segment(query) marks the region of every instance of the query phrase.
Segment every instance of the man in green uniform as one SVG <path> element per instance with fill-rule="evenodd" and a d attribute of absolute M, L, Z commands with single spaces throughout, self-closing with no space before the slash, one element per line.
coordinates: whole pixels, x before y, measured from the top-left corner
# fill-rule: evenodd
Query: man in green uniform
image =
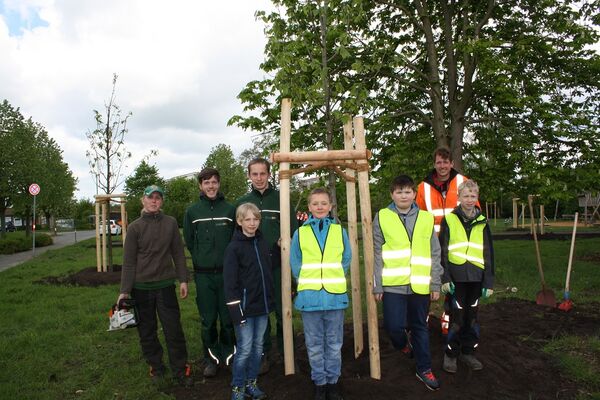
<path fill-rule="evenodd" d="M 236 201 L 236 206 L 248 202 L 255 204 L 261 211 L 260 229 L 272 253 L 273 277 L 275 292 L 276 308 L 275 308 L 277 324 L 276 330 L 278 351 L 283 352 L 282 300 L 281 295 L 281 257 L 279 249 L 280 229 L 280 193 L 269 183 L 270 173 L 270 162 L 263 158 L 255 158 L 248 163 L 248 175 L 252 185 L 251 191 Z M 264 338 L 264 355 L 260 372 L 262 374 L 266 373 L 269 368 L 267 356 L 272 348 L 271 333 L 271 325 L 269 320 Z M 298 222 L 290 205 L 291 235 L 298 227 Z"/>
<path fill-rule="evenodd" d="M 197 291 L 196 300 L 201 320 L 201 337 L 203 342 L 204 356 L 206 364 L 203 373 L 205 377 L 212 377 L 216 375 L 218 365 L 231 366 L 235 345 L 234 330 L 224 298 L 223 267 L 224 252 L 232 236 L 235 224 L 235 210 L 233 206 L 225 201 L 223 194 L 219 192 L 220 184 L 220 174 L 215 168 L 205 168 L 198 175 L 199 188 L 201 193 L 198 201 L 187 208 L 184 218 L 184 236 L 186 245 L 192 256 Z M 220 320 L 220 330 L 217 329 L 217 320 Z"/>

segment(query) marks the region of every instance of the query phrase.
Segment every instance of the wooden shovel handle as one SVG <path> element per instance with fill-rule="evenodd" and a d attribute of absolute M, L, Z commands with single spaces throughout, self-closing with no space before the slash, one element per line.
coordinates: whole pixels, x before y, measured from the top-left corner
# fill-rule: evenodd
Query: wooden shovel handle
<path fill-rule="evenodd" d="M 572 267 L 572 263 L 574 251 L 574 247 L 576 235 L 578 219 L 578 212 L 576 212 L 574 218 L 574 223 L 573 227 L 571 244 L 570 249 L 567 272 L 565 288 L 565 292 L 569 292 L 570 290 L 570 276 Z"/>
<path fill-rule="evenodd" d="M 533 195 L 528 195 L 528 201 L 531 219 L 531 226 L 533 234 L 536 253 L 537 260 L 537 264 L 541 280 L 542 286 L 542 290 L 545 290 L 546 287 L 540 252 L 537 236 L 536 230 L 534 213 L 533 206 Z"/>

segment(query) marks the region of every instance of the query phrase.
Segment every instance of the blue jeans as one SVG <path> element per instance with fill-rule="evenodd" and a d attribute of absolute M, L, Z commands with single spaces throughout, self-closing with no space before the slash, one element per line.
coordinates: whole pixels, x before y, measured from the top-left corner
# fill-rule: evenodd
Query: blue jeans
<path fill-rule="evenodd" d="M 320 311 L 302 312 L 302 317 L 304 328 L 305 340 L 309 361 L 311 368 L 311 378 L 316 385 L 336 384 L 341 373 L 341 350 L 343 342 L 343 332 L 344 310 L 329 310 L 325 311 Z"/>
<path fill-rule="evenodd" d="M 244 387 L 246 380 L 256 379 L 258 375 L 263 349 L 263 337 L 267 324 L 268 314 L 254 317 L 247 317 L 244 324 L 234 326 L 237 346 L 233 361 L 232 382 L 232 386 L 237 387 Z"/>
<path fill-rule="evenodd" d="M 429 334 L 427 324 L 427 318 L 430 301 L 429 295 L 423 295 L 415 294 L 407 295 L 385 292 L 383 296 L 383 304 L 384 326 L 388 333 L 395 348 L 400 349 L 404 348 L 407 343 L 407 338 L 406 329 L 410 331 L 411 338 L 410 340 L 415 358 L 417 371 L 422 372 L 431 369 L 431 360 L 429 344 Z"/>

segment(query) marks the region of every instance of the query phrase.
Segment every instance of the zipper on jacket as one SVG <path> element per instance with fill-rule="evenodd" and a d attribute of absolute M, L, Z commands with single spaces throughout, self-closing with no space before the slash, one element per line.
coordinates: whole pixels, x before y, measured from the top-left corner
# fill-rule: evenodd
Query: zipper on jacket
<path fill-rule="evenodd" d="M 265 306 L 265 312 L 267 313 L 269 312 L 268 307 L 268 305 L 266 295 L 266 287 L 264 277 L 264 272 L 262 264 L 257 246 L 257 240 L 255 239 L 252 241 L 254 242 L 254 246 L 261 273 L 262 284 L 263 288 L 263 298 Z"/>

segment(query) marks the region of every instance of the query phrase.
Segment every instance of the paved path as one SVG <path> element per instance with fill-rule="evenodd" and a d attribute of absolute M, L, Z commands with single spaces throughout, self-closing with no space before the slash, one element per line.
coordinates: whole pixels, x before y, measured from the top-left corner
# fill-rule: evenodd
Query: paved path
<path fill-rule="evenodd" d="M 37 256 L 51 249 L 56 249 L 71 245 L 79 241 L 91 238 L 95 236 L 95 230 L 88 230 L 84 231 L 61 232 L 56 236 L 52 236 L 53 244 L 49 246 L 41 247 L 36 247 L 35 256 Z M 0 255 L 0 272 L 18 265 L 33 258 L 32 250 L 8 255 Z"/>

